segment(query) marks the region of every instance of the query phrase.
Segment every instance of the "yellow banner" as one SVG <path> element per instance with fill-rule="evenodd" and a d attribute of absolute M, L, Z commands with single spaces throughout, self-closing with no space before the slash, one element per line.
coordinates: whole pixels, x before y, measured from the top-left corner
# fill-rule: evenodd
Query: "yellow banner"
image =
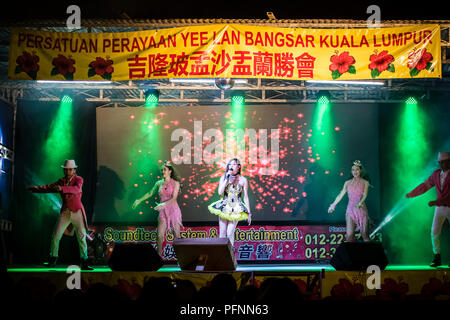
<path fill-rule="evenodd" d="M 8 75 L 10 79 L 27 80 L 136 80 L 166 78 L 267 78 L 293 80 L 341 80 L 419 78 L 441 78 L 440 25 L 414 25 L 406 27 L 373 29 L 311 29 L 263 27 L 244 25 L 206 25 L 121 33 L 67 33 L 14 29 L 11 38 Z"/>

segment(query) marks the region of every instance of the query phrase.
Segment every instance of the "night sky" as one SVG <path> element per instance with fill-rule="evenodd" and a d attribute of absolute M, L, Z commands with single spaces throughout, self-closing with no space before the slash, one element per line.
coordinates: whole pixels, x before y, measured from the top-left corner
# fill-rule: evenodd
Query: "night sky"
<path fill-rule="evenodd" d="M 70 4 L 76 4 L 80 6 L 83 18 L 98 18 L 109 19 L 120 18 L 124 13 L 132 19 L 170 19 L 185 18 L 212 19 L 216 18 L 233 19 L 267 19 L 266 12 L 270 11 L 274 13 L 277 19 L 348 19 L 365 20 L 370 15 L 366 13 L 368 5 L 375 4 L 381 7 L 381 20 L 403 20 L 450 19 L 450 13 L 446 12 L 441 4 L 434 4 L 428 1 L 420 3 L 412 1 L 359 1 L 355 3 L 351 1 L 314 1 L 294 0 L 254 1 L 237 0 L 227 1 L 222 0 L 198 1 L 176 1 L 164 0 L 160 1 L 114 0 L 80 1 L 78 0 L 64 1 L 37 1 L 33 3 L 17 1 L 11 1 L 7 4 L 3 4 L 0 13 L 0 19 L 63 19 L 67 18 L 66 9 Z"/>

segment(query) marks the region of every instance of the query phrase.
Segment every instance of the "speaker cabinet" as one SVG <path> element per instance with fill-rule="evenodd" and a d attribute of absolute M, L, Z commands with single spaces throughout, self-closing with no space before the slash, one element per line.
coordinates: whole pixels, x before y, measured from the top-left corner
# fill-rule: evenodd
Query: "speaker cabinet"
<path fill-rule="evenodd" d="M 379 266 L 381 270 L 384 270 L 388 263 L 388 261 L 381 243 L 377 242 L 345 242 L 340 244 L 330 262 L 333 267 L 337 270 L 366 270 L 368 266 L 373 265 Z"/>
<path fill-rule="evenodd" d="M 196 271 L 235 271 L 237 264 L 231 244 L 228 238 L 202 238 L 184 239 L 180 238 L 174 240 L 173 244 L 176 256 L 181 270 Z"/>
<path fill-rule="evenodd" d="M 110 257 L 108 264 L 113 271 L 155 271 L 163 266 L 163 261 L 156 251 L 150 243 L 116 243 Z"/>

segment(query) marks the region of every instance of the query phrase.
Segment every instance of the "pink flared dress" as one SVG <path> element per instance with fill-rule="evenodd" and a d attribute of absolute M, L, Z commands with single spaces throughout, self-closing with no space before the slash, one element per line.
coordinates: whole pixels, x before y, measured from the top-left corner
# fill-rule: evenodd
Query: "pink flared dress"
<path fill-rule="evenodd" d="M 159 218 L 161 222 L 165 223 L 168 229 L 174 229 L 175 225 L 178 224 L 182 227 L 181 210 L 176 200 L 167 205 L 163 209 L 159 211 Z M 172 198 L 175 189 L 176 183 L 172 178 L 169 182 L 164 181 L 164 182 L 160 184 L 159 191 L 159 195 L 162 203 L 166 202 Z"/>
<path fill-rule="evenodd" d="M 362 198 L 364 193 L 365 185 L 363 180 L 359 180 L 357 181 L 352 181 L 348 184 L 347 189 L 349 200 L 348 205 L 346 210 L 346 214 L 351 217 L 351 218 L 358 228 L 360 230 L 364 230 L 367 224 L 368 220 L 368 210 L 364 202 L 360 208 L 355 207 L 360 202 Z"/>

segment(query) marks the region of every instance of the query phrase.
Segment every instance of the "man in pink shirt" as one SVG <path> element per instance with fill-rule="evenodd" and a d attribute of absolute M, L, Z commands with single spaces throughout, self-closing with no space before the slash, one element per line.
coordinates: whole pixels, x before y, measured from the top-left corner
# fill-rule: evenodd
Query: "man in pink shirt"
<path fill-rule="evenodd" d="M 429 202 L 429 206 L 436 206 L 433 222 L 431 233 L 434 257 L 433 262 L 429 265 L 432 267 L 436 267 L 442 264 L 441 259 L 439 237 L 445 220 L 450 221 L 450 152 L 439 152 L 438 161 L 440 168 L 432 173 L 428 179 L 406 195 L 407 198 L 416 197 L 426 192 L 434 186 L 436 187 L 437 199 Z"/>
<path fill-rule="evenodd" d="M 86 233 L 88 228 L 86 216 L 84 208 L 81 202 L 82 192 L 83 178 L 76 174 L 76 165 L 74 160 L 66 160 L 63 167 L 64 176 L 55 183 L 43 186 L 31 186 L 27 188 L 35 193 L 60 193 L 62 200 L 62 205 L 59 218 L 52 237 L 49 261 L 45 264 L 49 267 L 55 266 L 57 261 L 59 248 L 59 243 L 63 234 L 73 235 L 75 230 L 77 237 L 80 253 L 82 270 L 94 270 L 88 266 L 87 259 L 87 252 Z"/>

